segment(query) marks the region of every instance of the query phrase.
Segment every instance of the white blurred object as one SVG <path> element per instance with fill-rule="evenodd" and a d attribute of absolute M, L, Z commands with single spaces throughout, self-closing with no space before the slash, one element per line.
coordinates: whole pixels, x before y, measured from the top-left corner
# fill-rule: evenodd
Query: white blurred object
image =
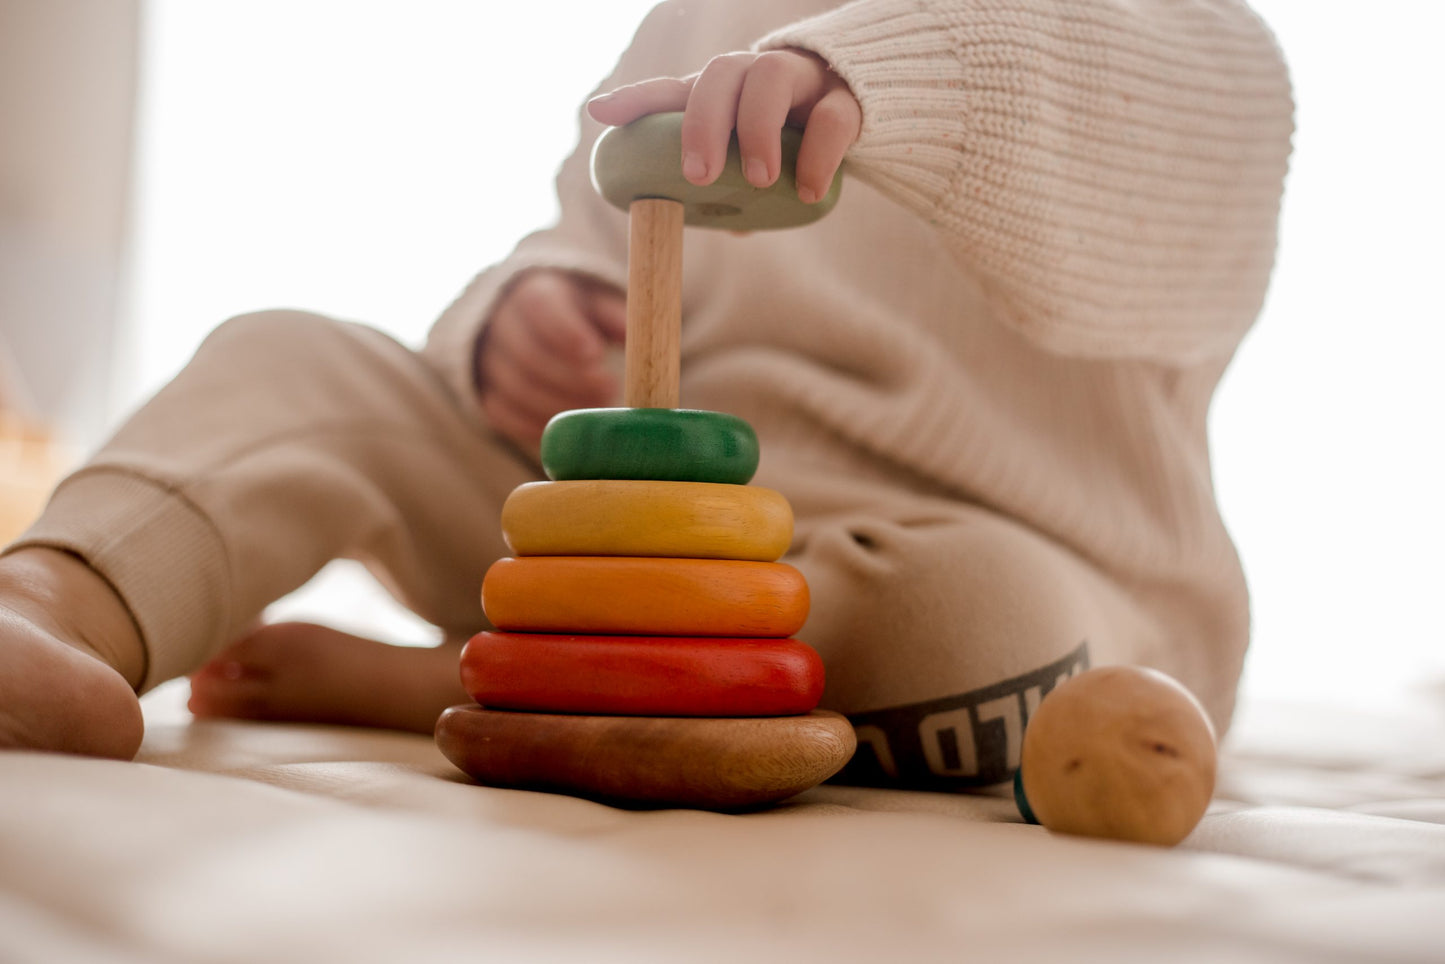
<path fill-rule="evenodd" d="M 110 403 L 119 310 L 123 295 L 128 218 L 131 205 L 134 95 L 138 64 L 139 0 L 0 0 L 0 341 L 28 382 L 25 412 L 71 444 L 92 445 L 113 422 Z M 16 405 L 14 387 L 8 390 L 10 410 Z M 3 376 L 13 386 L 13 370 Z"/>
<path fill-rule="evenodd" d="M 267 608 L 263 618 L 269 623 L 292 621 L 318 622 L 342 631 L 396 645 L 411 646 L 431 646 L 442 642 L 441 631 L 409 611 L 389 595 L 359 562 L 343 559 L 330 562 L 306 585 Z"/>

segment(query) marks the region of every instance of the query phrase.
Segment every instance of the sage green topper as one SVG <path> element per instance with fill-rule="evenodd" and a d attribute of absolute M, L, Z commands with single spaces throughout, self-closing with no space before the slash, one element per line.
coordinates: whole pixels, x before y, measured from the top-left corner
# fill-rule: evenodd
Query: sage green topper
<path fill-rule="evenodd" d="M 795 168 L 802 135 L 797 128 L 783 127 L 781 174 L 774 184 L 766 188 L 755 188 L 744 179 L 736 134 L 731 140 L 724 169 L 712 184 L 697 187 L 682 175 L 680 137 L 682 112 L 649 114 L 625 126 L 609 128 L 596 141 L 592 157 L 592 176 L 595 187 L 610 203 L 626 212 L 635 199 L 664 198 L 682 202 L 685 225 L 744 231 L 786 228 L 812 223 L 827 214 L 838 201 L 843 177 L 838 171 L 826 195 L 814 204 L 804 204 L 796 195 Z"/>

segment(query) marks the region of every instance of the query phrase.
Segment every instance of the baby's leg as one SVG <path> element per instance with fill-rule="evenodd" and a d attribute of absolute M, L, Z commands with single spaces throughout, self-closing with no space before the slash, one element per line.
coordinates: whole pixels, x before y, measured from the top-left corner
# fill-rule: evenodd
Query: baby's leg
<path fill-rule="evenodd" d="M 104 579 L 75 557 L 52 549 L 33 548 L 0 559 L 0 747 L 20 747 L 128 759 L 135 754 L 143 734 L 140 708 L 134 689 L 142 675 L 144 658 L 137 630 L 127 610 Z"/>
<path fill-rule="evenodd" d="M 15 614 L 0 626 L 1 744 L 101 752 L 98 733 L 114 723 L 70 711 L 104 680 L 118 679 L 106 664 L 123 670 L 130 724 L 136 734 L 133 692 L 196 669 L 252 627 L 264 606 L 297 587 L 334 557 L 358 558 L 369 565 L 407 606 L 454 638 L 484 626 L 477 589 L 488 562 L 505 551 L 496 520 L 507 492 L 533 476 L 529 466 L 468 417 L 434 372 L 409 350 L 378 332 L 296 312 L 275 311 L 239 318 L 218 328 L 183 372 L 118 432 L 90 464 L 61 484 L 42 518 L 0 563 L 0 604 Z M 120 652 L 95 653 L 77 616 L 98 606 L 131 630 L 88 633 L 117 641 Z M 110 675 L 57 672 L 76 652 Z M 62 580 L 51 570 L 83 560 L 87 578 Z M 124 756 L 135 749 L 130 738 L 108 752 Z M 108 607 L 95 601 L 97 590 L 110 592 Z M 435 662 L 406 664 L 429 673 Z"/>
<path fill-rule="evenodd" d="M 823 706 L 848 714 L 858 732 L 860 749 L 843 780 L 943 789 L 983 787 L 1009 779 L 1016 768 L 1027 714 L 1056 683 L 1095 664 L 1149 661 L 1160 647 L 1160 631 L 1126 596 L 1079 558 L 1022 526 L 974 507 L 936 504 L 911 520 L 881 521 L 875 516 L 840 517 L 810 527 L 798 553 L 788 560 L 805 572 L 812 591 L 812 613 L 800 637 L 820 650 L 829 673 Z"/>

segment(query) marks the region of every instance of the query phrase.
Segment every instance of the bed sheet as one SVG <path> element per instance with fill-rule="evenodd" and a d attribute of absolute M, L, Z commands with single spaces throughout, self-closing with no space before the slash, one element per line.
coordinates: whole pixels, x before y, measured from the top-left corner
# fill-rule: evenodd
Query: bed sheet
<path fill-rule="evenodd" d="M 1007 795 L 953 795 L 823 786 L 767 812 L 727 815 L 682 810 L 628 811 L 565 796 L 480 787 L 454 769 L 425 737 L 331 727 L 191 721 L 174 685 L 148 697 L 146 741 L 136 764 L 27 753 L 0 754 L 0 959 L 7 962 L 506 961 L 1044 961 L 1443 961 L 1445 953 L 1445 694 L 1380 712 L 1279 705 L 1248 705 L 1225 749 L 1217 798 L 1195 834 L 1174 850 L 1064 837 L 1021 822 Z"/>

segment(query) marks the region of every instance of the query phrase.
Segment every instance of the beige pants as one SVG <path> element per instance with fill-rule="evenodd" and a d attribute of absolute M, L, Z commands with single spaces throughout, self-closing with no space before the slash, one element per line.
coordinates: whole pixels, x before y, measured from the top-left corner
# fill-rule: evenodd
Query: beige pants
<path fill-rule="evenodd" d="M 454 636 L 485 628 L 478 590 L 487 565 L 507 552 L 498 528 L 502 502 L 515 486 L 538 477 L 537 467 L 462 411 L 473 400 L 456 398 L 422 357 L 376 331 L 297 312 L 273 311 L 238 318 L 218 328 L 183 372 L 130 420 L 87 466 L 61 486 L 45 515 L 22 543 L 57 546 L 79 554 L 110 580 L 131 607 L 147 643 L 149 687 L 198 667 L 258 616 L 264 606 L 301 585 L 334 557 L 359 558 L 410 609 Z M 863 747 L 850 772 L 858 780 L 947 787 L 981 786 L 1007 779 L 1018 760 L 1019 738 L 1029 711 L 1056 682 L 1090 663 L 1129 661 L 1158 643 L 1158 632 L 1127 597 L 1078 558 L 1020 525 L 966 504 L 899 493 L 876 481 L 859 481 L 854 494 L 832 477 L 815 490 L 805 468 L 767 480 L 795 502 L 797 537 L 787 560 L 805 573 L 812 592 L 812 614 L 800 637 L 821 651 L 829 674 L 824 705 L 852 716 Z"/>

